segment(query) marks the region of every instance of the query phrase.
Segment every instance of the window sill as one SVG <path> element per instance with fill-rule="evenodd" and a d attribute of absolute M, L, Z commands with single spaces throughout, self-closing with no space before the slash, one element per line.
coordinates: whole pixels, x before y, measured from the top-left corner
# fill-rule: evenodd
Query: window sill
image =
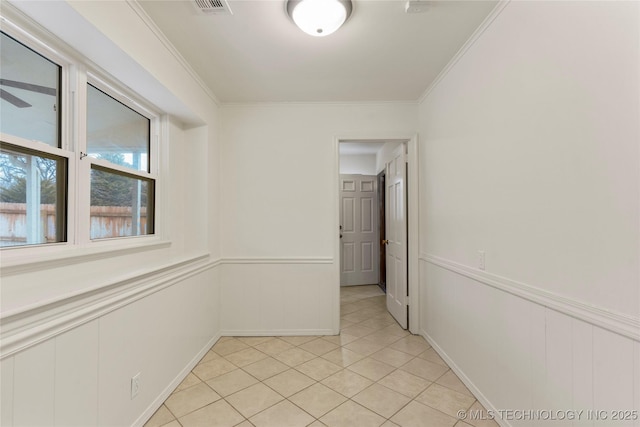
<path fill-rule="evenodd" d="M 124 245 L 120 240 L 116 245 L 116 241 L 93 243 L 87 246 L 57 245 L 53 247 L 47 247 L 45 251 L 33 253 L 41 248 L 31 248 L 25 247 L 11 250 L 12 253 L 0 253 L 0 277 L 4 277 L 17 274 L 39 271 L 52 268 L 77 264 L 98 259 L 102 259 L 147 251 L 167 248 L 171 246 L 171 241 L 155 238 L 151 241 L 139 242 L 128 242 Z"/>

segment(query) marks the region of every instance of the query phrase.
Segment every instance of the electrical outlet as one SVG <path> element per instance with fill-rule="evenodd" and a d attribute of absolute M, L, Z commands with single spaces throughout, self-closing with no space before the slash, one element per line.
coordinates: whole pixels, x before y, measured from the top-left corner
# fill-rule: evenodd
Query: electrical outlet
<path fill-rule="evenodd" d="M 139 392 L 141 385 L 141 374 L 140 372 L 131 378 L 131 399 L 135 398 Z"/>
<path fill-rule="evenodd" d="M 478 253 L 478 268 L 481 270 L 485 270 L 485 265 L 486 267 L 485 260 L 485 251 L 481 250 L 479 250 Z"/>

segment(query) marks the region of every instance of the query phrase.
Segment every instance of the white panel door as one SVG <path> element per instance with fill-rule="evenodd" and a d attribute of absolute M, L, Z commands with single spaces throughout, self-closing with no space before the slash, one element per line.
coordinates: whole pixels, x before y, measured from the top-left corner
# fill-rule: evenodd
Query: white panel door
<path fill-rule="evenodd" d="M 340 175 L 340 182 L 341 266 L 341 286 L 353 285 L 378 284 L 379 254 L 377 211 L 377 177 L 364 175 Z"/>
<path fill-rule="evenodd" d="M 394 153 L 393 159 L 386 164 L 386 217 L 385 222 L 387 247 L 386 252 L 386 280 L 387 306 L 388 310 L 401 326 L 406 329 L 408 325 L 407 314 L 407 236 L 406 195 L 406 147 L 403 143 Z"/>

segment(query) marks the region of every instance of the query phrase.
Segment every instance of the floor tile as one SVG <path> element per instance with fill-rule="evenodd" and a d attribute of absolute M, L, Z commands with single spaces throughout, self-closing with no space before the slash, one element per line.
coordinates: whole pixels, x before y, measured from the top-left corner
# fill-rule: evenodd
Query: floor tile
<path fill-rule="evenodd" d="M 377 381 L 396 369 L 394 367 L 382 362 L 376 360 L 369 357 L 362 360 L 351 365 L 346 369 L 348 369 L 361 375 L 373 381 Z"/>
<path fill-rule="evenodd" d="M 389 347 L 396 350 L 402 351 L 411 355 L 416 356 L 424 352 L 430 348 L 430 346 L 422 337 L 416 336 L 407 336 L 391 344 Z"/>
<path fill-rule="evenodd" d="M 356 324 L 357 325 L 350 326 L 346 328 L 341 329 L 341 333 L 342 333 L 355 336 L 359 338 L 363 337 L 372 333 L 376 332 L 376 330 L 375 329 L 362 326 L 360 326 Z"/>
<path fill-rule="evenodd" d="M 457 420 L 458 409 L 481 410 L 481 405 L 431 346 L 421 337 L 402 329 L 386 309 L 386 297 L 376 285 L 341 288 L 341 335 L 334 336 L 222 337 L 206 354 L 147 423 L 145 427 L 185 427 L 205 426 L 262 427 L 268 426 L 351 427 L 383 426 L 388 427 L 498 427 L 493 420 Z"/>
<path fill-rule="evenodd" d="M 406 353 L 388 348 L 384 348 L 370 356 L 374 359 L 386 363 L 397 368 L 405 364 L 414 358 L 413 356 Z"/>
<path fill-rule="evenodd" d="M 226 400 L 238 411 L 244 416 L 248 418 L 266 409 L 283 400 L 283 397 L 262 383 L 259 383 L 252 386 L 227 397 Z"/>
<path fill-rule="evenodd" d="M 259 344 L 254 347 L 258 350 L 271 356 L 276 355 L 290 349 L 294 347 L 293 345 L 289 343 L 278 338 Z"/>
<path fill-rule="evenodd" d="M 352 314 L 345 315 L 343 316 L 344 320 L 357 323 L 362 322 L 371 318 L 371 313 L 364 310 L 359 310 L 357 311 L 350 313 Z"/>
<path fill-rule="evenodd" d="M 194 368 L 192 372 L 199 378 L 204 381 L 208 380 L 237 369 L 237 367 L 223 358 L 216 359 L 203 363 L 201 363 Z"/>
<path fill-rule="evenodd" d="M 377 427 L 381 425 L 385 422 L 384 418 L 377 414 L 352 401 L 347 401 L 324 416 L 319 420 L 329 427 Z"/>
<path fill-rule="evenodd" d="M 183 427 L 232 427 L 243 421 L 244 417 L 239 413 L 224 400 L 220 400 L 207 406 L 182 417 L 178 420 Z"/>
<path fill-rule="evenodd" d="M 178 386 L 175 390 L 174 392 L 177 391 L 181 391 L 192 386 L 197 384 L 201 382 L 201 381 L 197 376 L 190 372 L 185 378 Z"/>
<path fill-rule="evenodd" d="M 364 358 L 365 356 L 343 347 L 338 347 L 338 348 L 326 354 L 322 355 L 322 358 L 342 367 L 346 367 Z"/>
<path fill-rule="evenodd" d="M 294 369 L 290 369 L 272 377 L 264 381 L 264 383 L 284 397 L 288 397 L 314 384 L 316 381 Z"/>
<path fill-rule="evenodd" d="M 406 397 L 414 398 L 427 388 L 431 383 L 431 382 L 402 370 L 396 370 L 378 381 L 379 384 L 405 395 Z"/>
<path fill-rule="evenodd" d="M 453 417 L 456 417 L 460 410 L 468 410 L 475 401 L 475 398 L 466 395 L 447 388 L 437 384 L 431 384 L 425 391 L 414 399 L 418 402 L 439 410 L 444 413 Z"/>
<path fill-rule="evenodd" d="M 403 407 L 411 401 L 411 399 L 401 394 L 378 384 L 373 384 L 373 385 L 364 390 L 353 397 L 352 400 L 373 411 L 386 418 L 390 418 Z"/>
<path fill-rule="evenodd" d="M 423 427 L 427 426 L 448 427 L 453 427 L 457 420 L 434 409 L 414 401 L 412 401 L 391 418 L 391 421 L 402 427 Z"/>
<path fill-rule="evenodd" d="M 250 418 L 251 423 L 257 427 L 305 427 L 314 421 L 314 418 L 290 402 L 285 400 Z"/>
<path fill-rule="evenodd" d="M 317 337 L 315 336 L 283 336 L 279 338 L 295 346 L 298 346 L 307 342 L 317 339 Z"/>
<path fill-rule="evenodd" d="M 225 356 L 232 353 L 245 349 L 249 347 L 248 345 L 238 340 L 238 339 L 233 338 L 228 340 L 223 341 L 219 341 L 211 348 L 214 352 L 222 356 Z"/>
<path fill-rule="evenodd" d="M 220 399 L 221 397 L 207 385 L 204 383 L 199 383 L 199 384 L 179 392 L 172 394 L 164 403 L 174 416 L 179 418 L 193 411 L 203 407 Z"/>
<path fill-rule="evenodd" d="M 387 333 L 395 335 L 402 337 L 410 336 L 410 333 L 406 330 L 402 329 L 397 323 L 394 323 L 384 328 L 379 330 L 378 332 L 387 334 Z"/>
<path fill-rule="evenodd" d="M 356 311 L 360 310 L 360 309 L 357 305 L 352 303 L 353 302 L 349 302 L 347 303 L 341 304 L 340 310 L 341 316 L 345 316 Z"/>
<path fill-rule="evenodd" d="M 300 365 L 294 368 L 306 375 L 316 380 L 316 381 L 320 381 L 329 376 L 341 370 L 341 367 L 326 360 L 321 358 L 316 358 Z"/>
<path fill-rule="evenodd" d="M 372 381 L 354 372 L 347 370 L 343 370 L 336 373 L 323 380 L 322 383 L 333 390 L 347 397 L 351 397 L 373 384 Z"/>
<path fill-rule="evenodd" d="M 220 376 L 206 382 L 208 385 L 219 394 L 224 397 L 234 393 L 257 383 L 259 381 L 241 369 L 236 370 Z"/>
<path fill-rule="evenodd" d="M 448 369 L 447 367 L 431 362 L 422 359 L 416 358 L 399 368 L 402 370 L 430 381 L 434 381 L 444 374 Z"/>
<path fill-rule="evenodd" d="M 473 395 L 460 379 L 457 376 L 452 370 L 450 370 L 436 380 L 436 384 L 437 383 L 451 389 L 469 396 L 473 396 Z"/>
<path fill-rule="evenodd" d="M 380 350 L 385 347 L 385 345 L 365 338 L 367 337 L 357 340 L 345 345 L 344 347 L 357 353 L 366 356 L 368 356 Z"/>
<path fill-rule="evenodd" d="M 176 419 L 174 416 L 167 408 L 164 403 L 154 414 L 144 425 L 144 427 L 159 427 L 164 425 Z"/>
<path fill-rule="evenodd" d="M 201 427 L 205 426 L 210 427 L 231 427 L 236 425 L 244 420 L 244 417 L 223 400 L 219 400 L 219 401 L 206 406 L 180 418 L 180 424 L 184 427 Z"/>
<path fill-rule="evenodd" d="M 336 344 L 330 342 L 319 338 L 310 341 L 299 346 L 299 348 L 305 350 L 314 354 L 318 356 L 322 355 L 338 348 Z"/>
<path fill-rule="evenodd" d="M 375 329 L 381 329 L 392 324 L 393 324 L 394 320 L 381 317 L 379 318 L 375 317 L 364 321 L 359 322 L 360 325 L 363 326 Z"/>
<path fill-rule="evenodd" d="M 250 346 L 254 346 L 270 340 L 274 338 L 273 337 L 265 336 L 255 336 L 253 337 L 237 337 L 238 340 Z"/>
<path fill-rule="evenodd" d="M 288 366 L 270 357 L 246 366 L 242 369 L 244 370 L 256 378 L 262 381 L 288 369 Z"/>
<path fill-rule="evenodd" d="M 321 384 L 317 383 L 310 387 L 299 392 L 289 398 L 289 400 L 316 418 L 320 418 L 323 415 L 347 400 L 344 396 L 336 392 Z"/>
<path fill-rule="evenodd" d="M 333 343 L 337 345 L 344 345 L 356 340 L 360 338 L 359 337 L 352 335 L 344 333 L 339 334 L 341 335 L 331 336 L 326 336 L 321 339 L 323 339 Z"/>
<path fill-rule="evenodd" d="M 243 367 L 250 364 L 266 358 L 269 356 L 253 348 L 249 348 L 225 356 L 225 359 L 239 367 Z"/>
<path fill-rule="evenodd" d="M 222 357 L 211 349 L 211 350 L 208 351 L 198 363 L 200 364 L 201 363 L 207 362 L 215 359 L 219 359 L 222 358 Z"/>
<path fill-rule="evenodd" d="M 313 359 L 317 357 L 316 355 L 307 351 L 303 350 L 299 348 L 292 348 L 279 354 L 273 357 L 289 366 L 293 367 Z"/>
<path fill-rule="evenodd" d="M 417 356 L 420 358 L 431 362 L 440 364 L 448 367 L 447 363 L 443 360 L 433 348 L 431 348 Z"/>
<path fill-rule="evenodd" d="M 370 340 L 387 346 L 403 338 L 390 333 L 376 332 L 367 336 L 362 339 Z"/>

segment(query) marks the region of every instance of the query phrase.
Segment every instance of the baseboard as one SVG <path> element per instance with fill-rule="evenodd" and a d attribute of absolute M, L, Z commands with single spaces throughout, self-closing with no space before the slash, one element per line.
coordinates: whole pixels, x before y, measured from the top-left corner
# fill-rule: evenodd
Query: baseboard
<path fill-rule="evenodd" d="M 132 425 L 132 427 L 141 427 L 147 422 L 166 400 L 180 383 L 182 382 L 204 356 L 219 339 L 222 335 L 218 333 L 208 341 L 205 345 L 178 374 L 167 386 L 162 392 L 147 408 Z"/>
<path fill-rule="evenodd" d="M 256 265 L 273 264 L 277 265 L 282 264 L 288 265 L 291 264 L 333 264 L 335 258 L 329 257 L 255 257 L 226 257 L 221 259 L 221 264 L 229 265 L 240 264 L 252 264 Z"/>
<path fill-rule="evenodd" d="M 280 330 L 274 329 L 276 330 L 225 330 L 221 332 L 221 336 L 327 336 L 336 335 L 332 329 L 302 329 L 298 330 L 292 329 L 284 329 Z"/>
<path fill-rule="evenodd" d="M 480 390 L 466 375 L 448 355 L 444 351 L 428 334 L 428 333 L 421 328 L 420 334 L 431 346 L 448 365 L 460 379 L 464 384 L 473 394 L 476 398 L 484 407 L 488 411 L 494 414 L 498 414 L 499 413 L 492 403 L 488 399 Z M 502 427 L 513 427 L 507 421 L 497 418 L 494 421 Z"/>

